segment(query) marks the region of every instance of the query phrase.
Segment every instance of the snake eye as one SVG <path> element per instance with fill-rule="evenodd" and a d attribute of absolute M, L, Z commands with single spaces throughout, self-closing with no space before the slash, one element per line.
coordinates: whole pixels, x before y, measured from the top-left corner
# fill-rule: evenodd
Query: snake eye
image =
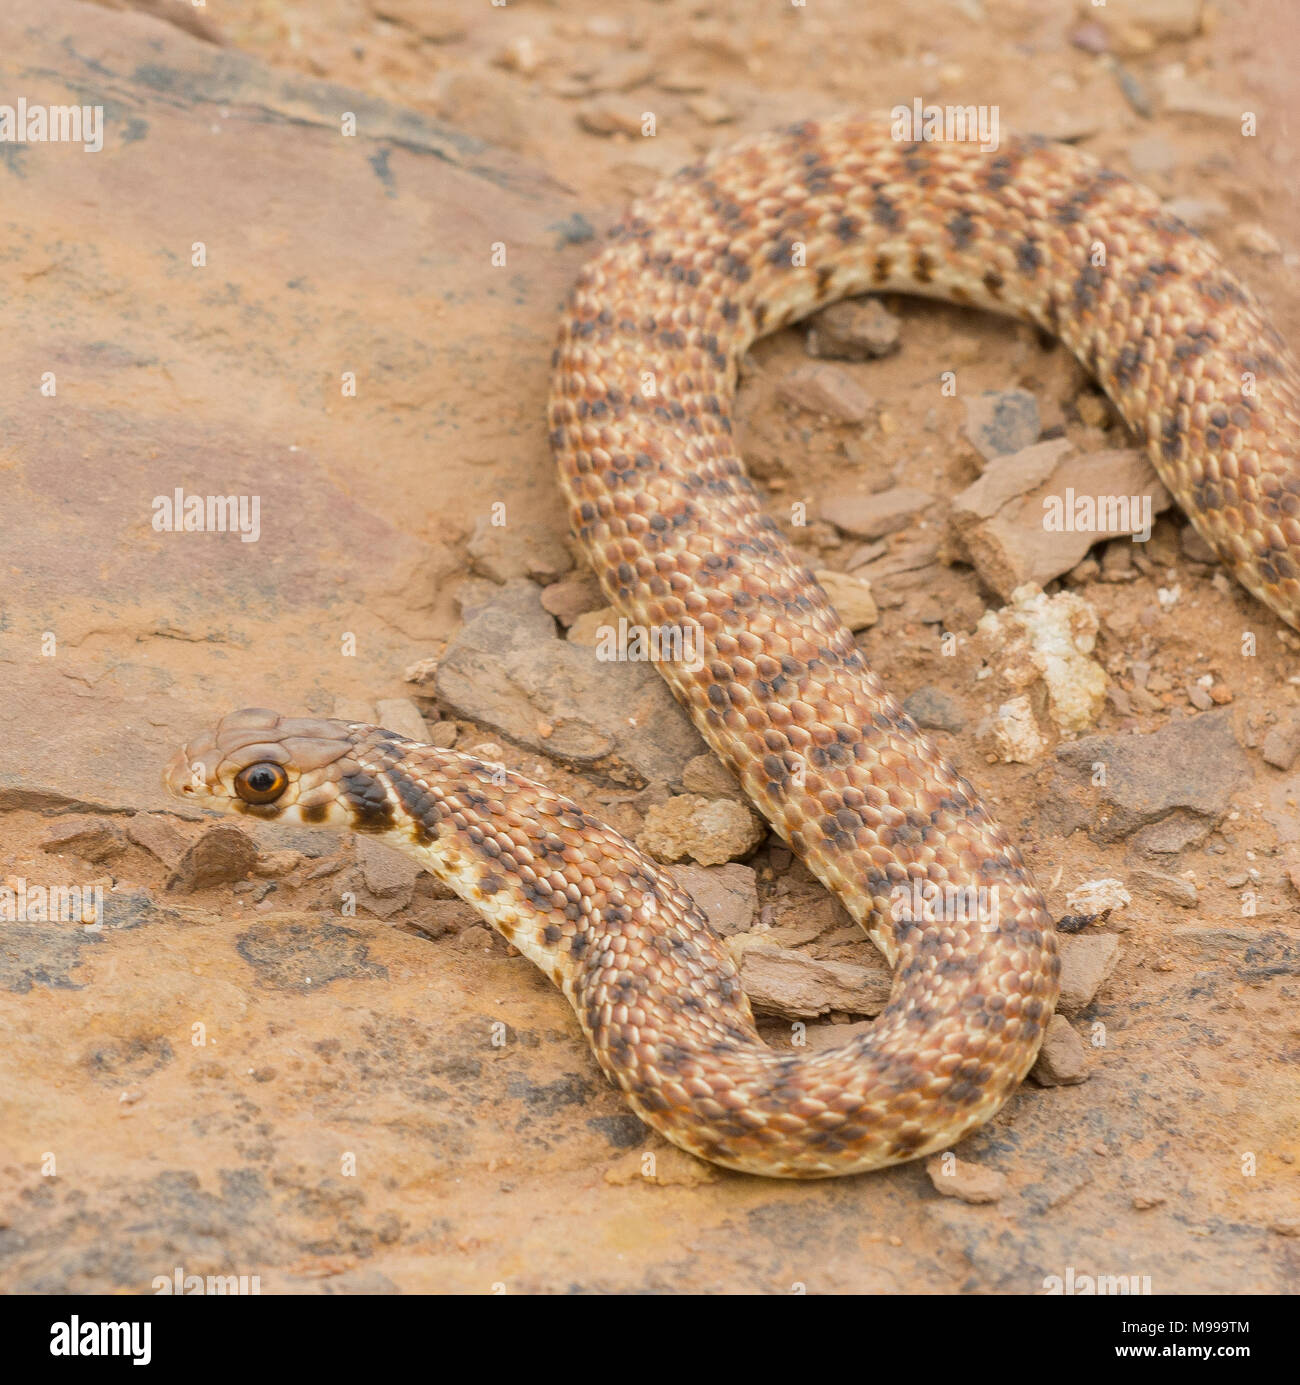
<path fill-rule="evenodd" d="M 288 776 L 282 766 L 273 762 L 259 762 L 242 769 L 234 779 L 235 791 L 242 800 L 251 804 L 260 805 L 272 802 L 282 794 L 288 783 Z"/>

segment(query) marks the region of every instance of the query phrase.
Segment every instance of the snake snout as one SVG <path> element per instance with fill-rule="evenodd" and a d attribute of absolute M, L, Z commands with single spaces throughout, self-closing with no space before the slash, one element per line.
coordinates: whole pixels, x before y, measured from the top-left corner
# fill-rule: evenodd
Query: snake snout
<path fill-rule="evenodd" d="M 215 770 L 220 757 L 214 741 L 209 737 L 201 741 L 194 741 L 184 744 L 162 770 L 162 783 L 170 795 L 179 798 L 207 797 L 215 780 Z"/>

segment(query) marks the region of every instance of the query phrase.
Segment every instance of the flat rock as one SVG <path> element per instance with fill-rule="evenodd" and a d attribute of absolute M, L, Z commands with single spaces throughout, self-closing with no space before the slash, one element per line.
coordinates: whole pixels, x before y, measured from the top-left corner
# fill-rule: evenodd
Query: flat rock
<path fill-rule="evenodd" d="M 574 566 L 574 561 L 560 532 L 536 524 L 522 523 L 495 524 L 490 517 L 480 517 L 467 546 L 474 571 L 494 582 L 504 583 L 514 578 L 526 578 L 545 584 L 554 583 Z"/>
<path fill-rule="evenodd" d="M 1089 1006 L 1118 963 L 1120 952 L 1120 940 L 1112 934 L 1085 934 L 1077 937 L 1061 937 L 1060 942 L 1061 970 L 1061 990 L 1057 1008 L 1060 1015 L 1074 1017 Z"/>
<path fill-rule="evenodd" d="M 903 701 L 903 708 L 922 729 L 942 730 L 953 733 L 962 732 L 967 722 L 960 706 L 952 696 L 944 690 L 933 685 L 926 685 L 913 691 Z"/>
<path fill-rule="evenodd" d="M 704 744 L 656 671 L 646 662 L 599 661 L 595 650 L 558 638 L 552 616 L 542 607 L 540 590 L 530 582 L 514 579 L 483 602 L 476 597 L 439 664 L 434 687 L 443 709 L 493 728 L 519 746 L 580 765 L 611 757 L 645 780 L 680 783 L 685 762 L 704 751 Z"/>
<path fill-rule="evenodd" d="M 1183 72 L 1166 69 L 1157 78 L 1158 89 L 1165 113 L 1192 114 L 1226 122 L 1239 122 L 1242 114 L 1242 102 L 1216 85 L 1212 86 Z"/>
<path fill-rule="evenodd" d="M 851 1023 L 831 1023 L 807 1024 L 804 1031 L 805 1046 L 809 1051 L 820 1052 L 839 1047 L 867 1032 L 872 1028 L 874 1021 L 865 1020 Z"/>
<path fill-rule="evenodd" d="M 428 728 L 422 715 L 414 703 L 408 698 L 380 699 L 376 704 L 377 724 L 402 736 L 421 743 L 428 743 Z"/>
<path fill-rule="evenodd" d="M 711 753 L 694 757 L 686 763 L 682 775 L 682 785 L 685 790 L 711 798 L 730 797 L 747 801 L 743 790 L 734 775 Z"/>
<path fill-rule="evenodd" d="M 997 457 L 1019 452 L 1037 441 L 1041 430 L 1039 407 L 1034 395 L 1024 390 L 1014 389 L 1003 391 L 986 391 L 965 400 L 965 433 L 980 455 L 990 461 Z"/>
<path fill-rule="evenodd" d="M 844 533 L 862 539 L 876 539 L 905 527 L 916 516 L 933 503 L 933 496 L 919 489 L 901 487 L 875 493 L 840 491 L 826 494 L 821 498 L 818 509 L 819 517 L 833 524 Z"/>
<path fill-rule="evenodd" d="M 147 851 L 171 870 L 189 848 L 190 841 L 168 817 L 152 814 L 138 814 L 129 819 L 126 830 L 129 839 Z"/>
<path fill-rule="evenodd" d="M 367 890 L 377 897 L 387 899 L 404 896 L 403 903 L 409 902 L 416 881 L 423 872 L 422 867 L 412 858 L 364 835 L 358 835 L 356 839 L 357 860 Z"/>
<path fill-rule="evenodd" d="M 74 817 L 57 820 L 46 839 L 40 843 L 41 850 L 50 853 L 69 853 L 91 862 L 101 863 L 119 855 L 127 849 L 127 837 L 122 828 L 110 820 L 97 817 Z"/>
<path fill-rule="evenodd" d="M 1102 844 L 1130 838 L 1143 829 L 1169 824 L 1173 840 L 1188 842 L 1205 838 L 1226 812 L 1233 792 L 1249 778 L 1249 762 L 1234 736 L 1230 711 L 1222 710 L 1172 721 L 1154 733 L 1123 736 L 1091 736 L 1056 748 L 1056 759 L 1072 773 L 1065 778 L 1082 789 L 1088 808 L 1089 834 Z M 1101 773 L 1105 781 L 1094 782 Z"/>
<path fill-rule="evenodd" d="M 545 587 L 541 595 L 542 606 L 566 627 L 571 626 L 583 614 L 600 609 L 605 603 L 603 594 L 595 577 L 589 574 L 572 574 Z"/>
<path fill-rule="evenodd" d="M 870 627 L 879 620 L 879 612 L 873 596 L 870 581 L 861 576 L 820 568 L 815 575 L 841 619 L 850 631 L 856 632 Z"/>
<path fill-rule="evenodd" d="M 1216 226 L 1227 218 L 1230 210 L 1226 203 L 1214 196 L 1184 196 L 1165 200 L 1164 209 L 1167 214 L 1180 220 L 1194 230 L 1203 233 Z"/>
<path fill-rule="evenodd" d="M 722 936 L 729 936 L 750 930 L 758 910 L 757 877 L 752 868 L 736 863 L 707 867 L 689 864 L 679 864 L 671 868 L 671 873 L 702 909 L 715 932 Z"/>
<path fill-rule="evenodd" d="M 812 1019 L 835 1011 L 876 1016 L 888 1002 L 893 977 L 882 960 L 877 968 L 817 959 L 801 952 L 751 941 L 740 949 L 740 969 L 742 984 L 755 1012 L 791 1020 Z"/>
<path fill-rule="evenodd" d="M 435 43 L 448 43 L 463 39 L 468 32 L 461 7 L 452 0 L 373 0 L 370 7 L 377 17 L 411 29 L 423 38 Z"/>
<path fill-rule="evenodd" d="M 1192 38 L 1200 32 L 1204 15 L 1204 0 L 1111 0 L 1097 17 L 1099 23 L 1120 28 L 1136 26 L 1158 41 Z"/>
<path fill-rule="evenodd" d="M 1195 908 L 1198 901 L 1198 892 L 1195 883 L 1182 877 L 1153 869 L 1139 867 L 1127 871 L 1127 881 L 1130 889 L 1136 896 L 1153 898 L 1185 908 Z"/>
<path fill-rule="evenodd" d="M 949 520 L 954 540 L 987 585 L 1005 600 L 1023 583 L 1041 586 L 1073 569 L 1099 540 L 1134 534 L 1173 502 L 1144 453 L 1131 448 L 1076 455 L 1067 439 L 1055 439 L 1036 444 L 1014 454 L 992 459 L 981 477 L 954 498 Z"/>
<path fill-rule="evenodd" d="M 1260 748 L 1263 759 L 1269 764 L 1281 770 L 1291 770 L 1300 754 L 1300 713 L 1290 712 L 1282 717 L 1266 734 Z"/>
<path fill-rule="evenodd" d="M 1046 1087 L 1078 1084 L 1086 1080 L 1088 1075 L 1086 1051 L 1080 1038 L 1063 1014 L 1055 1014 L 1051 1019 L 1031 1075 L 1042 1086 Z"/>
<path fill-rule="evenodd" d="M 0 144 L 0 235 L 8 249 L 0 377 L 27 381 L 56 370 L 58 396 L 22 390 L 6 404 L 0 500 L 8 525 L 6 598 L 25 620 L 0 631 L 7 732 L 0 749 L 0 804 L 85 811 L 170 808 L 159 771 L 186 736 L 249 703 L 301 713 L 303 695 L 338 686 L 342 636 L 356 637 L 357 661 L 382 678 L 401 670 L 451 627 L 449 580 L 459 563 L 452 539 L 496 498 L 556 535 L 565 523 L 542 427 L 548 351 L 512 350 L 506 371 L 504 341 L 549 342 L 558 304 L 590 246 L 557 247 L 553 226 L 579 210 L 577 199 L 516 155 L 501 153 L 426 114 L 203 42 L 158 21 L 65 1 L 9 0 L 0 9 L 0 89 L 42 101 L 99 100 L 107 91 L 103 153 L 51 158 L 37 145 Z M 176 490 L 259 498 L 260 535 L 155 530 L 152 502 Z M 70 226 L 95 206 L 95 291 L 53 268 Z M 502 497 L 483 478 L 504 454 L 520 458 Z M 509 246 L 510 270 L 494 266 L 484 247 L 497 239 Z M 31 657 L 41 630 L 57 635 L 56 657 Z M 342 113 L 356 116 L 356 136 L 340 137 Z M 190 263 L 194 242 L 204 243 L 206 265 Z M 343 395 L 343 373 L 355 374 L 355 396 Z M 438 252 L 430 253 L 430 219 L 438 221 Z M 56 322 L 77 324 L 58 346 Z M 165 171 L 184 170 L 184 195 Z"/>
<path fill-rule="evenodd" d="M 998 1171 L 957 1158 L 948 1151 L 930 1157 L 924 1166 L 933 1186 L 941 1195 L 976 1205 L 996 1203 L 1005 1193 L 1008 1185 L 1006 1177 Z"/>
<path fill-rule="evenodd" d="M 871 399 L 859 383 L 847 372 L 837 367 L 818 363 L 797 367 L 781 379 L 777 387 L 777 395 L 781 400 L 798 408 L 844 423 L 862 422 L 870 411 Z"/>
<path fill-rule="evenodd" d="M 332 707 L 332 718 L 350 723 L 374 725 L 378 724 L 378 714 L 376 706 L 373 702 L 358 698 L 339 697 L 334 699 Z"/>

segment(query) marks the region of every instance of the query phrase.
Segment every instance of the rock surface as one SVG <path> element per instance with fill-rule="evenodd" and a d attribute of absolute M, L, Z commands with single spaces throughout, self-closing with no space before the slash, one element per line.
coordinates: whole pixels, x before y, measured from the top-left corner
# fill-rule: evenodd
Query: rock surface
<path fill-rule="evenodd" d="M 846 534 L 863 539 L 876 539 L 902 528 L 932 503 L 934 497 L 914 488 L 900 487 L 883 492 L 871 494 L 849 491 L 836 492 L 823 497 L 819 509 L 820 517 L 833 524 Z"/>
<path fill-rule="evenodd" d="M 1038 403 L 1034 395 L 1025 390 L 987 391 L 965 401 L 966 436 L 986 461 L 1021 451 L 1037 441 L 1041 428 Z"/>
<path fill-rule="evenodd" d="M 1172 500 L 1143 452 L 1127 449 L 1077 455 L 1064 438 L 1035 444 L 1011 455 L 993 457 L 980 478 L 954 498 L 950 521 L 958 547 L 991 589 L 1005 600 L 1022 584 L 1041 586 L 1075 568 L 1095 544 L 1108 537 L 1146 532 L 1153 518 L 1168 508 Z"/>
<path fill-rule="evenodd" d="M 434 687 L 441 704 L 455 713 L 495 729 L 518 745 L 581 765 L 612 758 L 644 780 L 680 783 L 685 762 L 703 751 L 703 742 L 650 663 L 599 661 L 594 650 L 558 638 L 553 619 L 542 606 L 540 589 L 518 578 L 475 602 L 439 663 Z"/>
<path fill-rule="evenodd" d="M 758 898 L 755 872 L 749 867 L 735 863 L 706 867 L 683 863 L 673 867 L 672 873 L 703 911 L 714 931 L 724 937 L 750 930 L 758 910 Z"/>
<path fill-rule="evenodd" d="M 566 1003 L 532 965 L 423 874 L 386 920 L 371 914 L 355 841 L 324 829 L 242 822 L 259 853 L 250 878 L 165 896 L 167 874 L 204 826 L 159 790 L 158 769 L 183 737 L 231 708 L 255 703 L 317 715 L 409 696 L 438 744 L 497 741 L 500 758 L 568 793 L 632 831 L 650 799 L 618 800 L 617 768 L 572 766 L 453 714 L 402 670 L 438 659 L 457 631 L 471 535 L 497 502 L 556 537 L 566 525 L 548 454 L 543 409 L 556 306 L 622 203 L 731 136 L 833 112 L 870 86 L 909 90 L 933 36 L 901 0 L 751 7 L 722 23 L 689 0 L 659 0 L 652 25 L 621 0 L 591 12 L 418 0 L 188 6 L 227 40 L 220 50 L 148 15 L 58 0 L 8 0 L 0 9 L 0 90 L 34 99 L 105 101 L 104 152 L 0 145 L 0 241 L 4 246 L 0 468 L 7 550 L 0 628 L 7 733 L 0 747 L 0 878 L 105 883 L 102 929 L 33 922 L 0 925 L 0 1291 L 148 1294 L 158 1272 L 257 1273 L 268 1293 L 791 1293 L 1042 1293 L 1048 1275 L 1141 1267 L 1156 1293 L 1288 1293 L 1295 1277 L 1294 1068 L 1281 1041 L 1294 1008 L 1300 782 L 1255 753 L 1291 700 L 1296 651 L 1273 620 L 1165 522 L 1147 547 L 1116 540 L 1116 582 L 1082 578 L 1102 621 L 1101 658 L 1134 703 L 1102 714 L 1107 737 L 1158 730 L 1207 672 L 1230 686 L 1249 760 L 1220 829 L 1159 870 L 1196 880 L 1196 914 L 1135 889 L 1129 845 L 1054 834 L 1055 785 L 1033 770 L 985 763 L 979 728 L 989 700 L 967 640 L 988 599 L 972 570 L 940 564 L 938 515 L 969 474 L 965 398 L 1020 385 L 1086 451 L 1127 441 L 1063 350 L 996 316 L 891 295 L 905 349 L 848 370 L 878 402 L 861 425 L 828 424 L 778 402 L 774 381 L 807 359 L 798 330 L 758 342 L 740 388 L 736 435 L 778 523 L 794 499 L 913 486 L 935 496 L 892 535 L 825 550 L 826 563 L 870 578 L 882 616 L 861 642 L 891 692 L 941 686 L 969 720 L 944 741 L 1059 905 L 1054 878 L 1122 877 L 1133 896 L 1121 958 L 1080 1024 L 1091 1076 L 1085 1085 L 1023 1089 L 955 1154 L 1007 1178 L 994 1208 L 941 1197 L 916 1162 L 847 1181 L 779 1183 L 711 1169 L 648 1132 L 600 1072 Z M 1151 113 L 1141 132 L 1162 135 L 1177 157 L 1157 192 L 1212 199 L 1233 213 L 1212 235 L 1293 344 L 1300 324 L 1283 272 L 1293 236 L 1297 142 L 1238 134 L 1240 109 L 1285 110 L 1294 77 L 1281 6 L 1241 0 L 1231 20 L 1252 42 L 1224 46 L 1222 25 L 1147 54 L 1155 74 L 1177 62 L 1239 111 L 1233 122 Z M 1066 25 L 1045 28 L 1029 65 L 1014 25 L 964 23 L 932 73 L 939 90 L 956 92 L 977 72 L 997 87 L 1006 126 L 1069 137 L 1123 168 L 1134 79 L 1069 52 Z M 753 854 L 759 899 L 806 955 L 886 972 L 783 847 Z M 261 539 L 153 531 L 151 501 L 177 487 L 261 496 Z M 781 1055 L 853 1038 L 853 988 L 827 1022 L 762 1020 L 763 1035 Z M 127 849 L 100 862 L 40 847 L 70 816 L 101 818 L 126 832 Z M 611 134 L 586 134 L 577 107 L 599 98 L 616 108 Z M 648 107 L 660 115 L 655 137 L 621 133 Z M 1261 1155 L 1244 1197 L 1240 1150 Z M 1069 72 L 1044 100 L 1043 63 Z M 844 91 L 819 79 L 833 50 Z"/>
<path fill-rule="evenodd" d="M 1063 782 L 1086 787 L 1084 791 L 1090 834 L 1099 843 L 1135 838 L 1146 828 L 1148 842 L 1167 850 L 1174 841 L 1182 845 L 1202 839 L 1226 813 L 1231 795 L 1248 772 L 1248 762 L 1234 735 L 1230 711 L 1223 710 L 1175 721 L 1149 735 L 1093 736 L 1057 748 L 1056 758 L 1069 771 Z M 1155 828 L 1164 828 L 1173 835 L 1149 835 Z"/>
<path fill-rule="evenodd" d="M 848 300 L 834 304 L 818 313 L 810 322 L 806 342 L 808 353 L 816 357 L 854 361 L 862 361 L 885 356 L 898 349 L 901 323 L 898 317 L 884 308 L 877 298 L 869 298 L 861 300 Z"/>

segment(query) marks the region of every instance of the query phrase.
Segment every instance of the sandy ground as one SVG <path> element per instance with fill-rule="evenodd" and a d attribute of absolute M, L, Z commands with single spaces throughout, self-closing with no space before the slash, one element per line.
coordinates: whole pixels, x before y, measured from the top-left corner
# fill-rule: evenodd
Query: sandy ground
<path fill-rule="evenodd" d="M 203 829 L 160 792 L 158 770 L 186 733 L 243 704 L 333 715 L 403 697 L 433 726 L 573 794 L 633 834 L 668 790 L 614 760 L 582 767 L 537 753 L 403 676 L 459 638 L 461 582 L 495 574 L 484 518 L 505 502 L 548 580 L 572 569 L 541 419 L 551 332 L 563 290 L 623 203 L 678 165 L 736 135 L 807 115 L 922 100 L 997 104 L 1004 127 L 1063 136 L 1185 205 L 1293 342 L 1298 331 L 1295 39 L 1262 1 L 1221 10 L 1178 4 L 1093 7 L 962 0 L 927 18 L 902 1 L 812 0 L 807 6 L 689 3 L 523 4 L 227 0 L 205 6 L 208 41 L 130 8 L 17 0 L 0 19 L 0 94 L 104 103 L 110 130 L 102 155 L 0 146 L 0 286 L 8 323 L 0 370 L 27 385 L 0 402 L 0 500 L 12 519 L 0 631 L 8 729 L 0 760 L 0 876 L 11 882 L 105 884 L 105 926 L 0 922 L 0 1288 L 149 1290 L 156 1275 L 258 1274 L 263 1292 L 624 1290 L 1036 1292 L 1065 1273 L 1149 1276 L 1154 1291 L 1294 1290 L 1299 1266 L 1300 769 L 1269 764 L 1260 747 L 1300 703 L 1296 654 L 1276 620 L 1187 552 L 1176 512 L 1158 522 L 1146 568 L 1122 583 L 1083 573 L 1069 587 L 1096 609 L 1113 689 L 1091 733 L 1136 738 L 1199 722 L 1192 686 L 1208 674 L 1236 747 L 1218 805 L 1181 849 L 1102 829 L 1051 749 L 1027 764 L 991 756 L 978 657 L 941 658 L 941 624 L 966 635 L 997 600 L 968 565 L 929 564 L 920 583 L 889 589 L 860 644 L 894 690 L 943 685 L 962 715 L 940 739 L 1020 843 L 1056 911 L 1081 881 L 1127 880 L 1133 901 L 1092 931 L 1119 938 L 1118 963 L 1070 1023 L 1087 1050 L 1085 1082 L 1027 1087 L 958 1154 L 1002 1176 L 994 1202 L 966 1203 L 917 1165 L 831 1184 L 789 1185 L 730 1175 L 678 1155 L 638 1124 L 602 1077 L 561 997 L 460 904 L 321 833 L 259 830 L 249 878 L 192 887 L 176 864 Z M 744 447 L 781 521 L 795 498 L 908 484 L 949 498 L 979 474 L 960 401 L 936 399 L 936 376 L 958 368 L 964 394 L 1021 388 L 1036 396 L 1043 426 L 1090 453 L 1125 445 L 1125 434 L 1064 352 L 1026 329 L 956 307 L 891 298 L 902 347 L 884 359 L 842 366 L 873 401 L 865 422 L 837 425 L 780 401 L 779 384 L 808 359 L 801 327 L 755 347 L 738 402 Z M 867 966 L 869 944 L 827 940 L 841 922 L 776 845 L 746 856 L 764 919 L 789 927 L 822 908 L 809 954 Z M 158 534 L 150 501 L 175 489 L 261 496 L 262 536 Z M 820 567 L 845 568 L 858 546 L 822 529 L 808 539 Z M 90 819 L 90 856 L 50 848 L 52 837 Z M 944 528 L 942 503 L 901 540 Z M 1176 904 L 1151 874 L 1196 887 Z M 1242 138 L 1239 111 L 1258 112 L 1258 134 Z M 656 136 L 629 133 L 651 110 Z"/>

